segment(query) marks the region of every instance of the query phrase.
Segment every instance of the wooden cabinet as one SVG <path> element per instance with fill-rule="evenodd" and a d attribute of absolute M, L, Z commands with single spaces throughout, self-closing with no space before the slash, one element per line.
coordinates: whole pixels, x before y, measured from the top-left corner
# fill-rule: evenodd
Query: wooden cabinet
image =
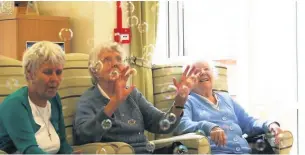
<path fill-rule="evenodd" d="M 4 16 L 0 16 L 0 55 L 2 55 L 21 60 L 24 52 L 26 49 L 26 41 L 40 41 L 45 40 L 55 42 L 64 42 L 59 38 L 59 33 L 62 28 L 70 28 L 69 19 L 68 17 L 46 16 L 30 15 L 16 14 L 18 15 Z M 65 41 L 65 52 L 70 54 L 71 50 L 71 41 Z"/>

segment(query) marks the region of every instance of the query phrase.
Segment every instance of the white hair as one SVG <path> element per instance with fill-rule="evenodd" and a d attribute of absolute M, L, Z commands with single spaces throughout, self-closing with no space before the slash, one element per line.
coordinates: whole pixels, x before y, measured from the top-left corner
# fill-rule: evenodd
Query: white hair
<path fill-rule="evenodd" d="M 216 67 L 218 63 L 210 59 L 198 57 L 194 58 L 196 57 L 186 57 L 185 61 L 185 65 L 183 67 L 183 72 L 187 66 L 188 65 L 193 66 L 193 65 L 206 62 L 208 65 L 213 74 L 214 78 L 217 78 L 218 76 L 218 72 L 216 68 Z"/>
<path fill-rule="evenodd" d="M 114 42 L 107 42 L 100 44 L 92 49 L 93 50 L 89 53 L 89 57 L 88 66 L 89 72 L 92 78 L 92 82 L 95 84 L 97 81 L 98 80 L 95 74 L 100 68 L 97 68 L 98 63 L 100 63 L 100 57 L 99 59 L 100 54 L 107 51 L 111 51 L 118 52 L 120 55 L 123 54 L 124 50 L 123 49 L 118 43 Z"/>
<path fill-rule="evenodd" d="M 23 58 L 22 64 L 26 80 L 28 81 L 28 74 L 29 72 L 33 72 L 35 74 L 42 64 L 49 63 L 53 64 L 54 65 L 64 65 L 65 61 L 65 54 L 61 47 L 58 45 L 49 41 L 41 41 L 36 43 L 25 51 Z"/>

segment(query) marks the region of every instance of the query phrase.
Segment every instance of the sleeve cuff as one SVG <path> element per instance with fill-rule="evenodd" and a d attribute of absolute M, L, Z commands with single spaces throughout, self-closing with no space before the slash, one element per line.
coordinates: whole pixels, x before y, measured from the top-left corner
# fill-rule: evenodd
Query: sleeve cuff
<path fill-rule="evenodd" d="M 215 127 L 219 127 L 219 126 L 213 123 L 209 122 L 205 122 L 205 123 L 201 125 L 199 129 L 203 130 L 205 134 L 205 135 L 210 136 L 210 134 L 211 130 Z"/>
<path fill-rule="evenodd" d="M 265 122 L 263 126 L 263 129 L 265 133 L 271 132 L 269 131 L 269 127 L 272 123 L 276 123 L 279 127 L 281 125 L 277 122 L 275 121 L 271 121 L 269 120 Z"/>

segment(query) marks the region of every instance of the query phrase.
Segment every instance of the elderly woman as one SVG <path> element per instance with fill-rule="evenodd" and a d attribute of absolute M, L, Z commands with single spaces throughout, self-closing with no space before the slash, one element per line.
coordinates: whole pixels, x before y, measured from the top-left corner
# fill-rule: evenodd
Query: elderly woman
<path fill-rule="evenodd" d="M 129 144 L 134 147 L 136 153 L 151 153 L 151 149 L 152 147 L 144 134 L 144 129 L 154 133 L 160 133 L 164 134 L 169 133 L 174 129 L 179 122 L 183 112 L 183 108 L 189 92 L 193 87 L 199 74 L 195 74 L 194 67 L 187 67 L 182 75 L 180 83 L 175 80 L 173 80 L 178 92 L 172 107 L 168 113 L 163 113 L 146 100 L 144 96 L 133 86 L 127 87 L 126 84 L 129 77 L 134 71 L 128 66 L 123 65 L 122 55 L 123 51 L 122 48 L 116 43 L 107 43 L 95 48 L 89 55 L 89 70 L 93 78 L 96 82 L 94 86 L 90 88 L 81 96 L 79 101 L 77 104 L 77 109 L 73 128 L 74 126 L 75 144 L 83 144 L 91 142 L 124 142 Z M 173 119 L 172 116 L 176 116 L 176 121 L 168 122 Z"/>
<path fill-rule="evenodd" d="M 47 153 L 54 154 L 58 153 L 65 154 L 72 152 L 72 148 L 67 144 L 65 137 L 65 129 L 60 98 L 57 91 L 62 79 L 62 73 L 65 60 L 64 53 L 60 46 L 48 41 L 43 41 L 35 44 L 24 53 L 23 60 L 23 65 L 25 77 L 28 83 L 28 86 L 23 87 L 6 97 L 0 107 L 0 149 L 9 153 L 36 154 L 43 154 Z"/>
<path fill-rule="evenodd" d="M 182 134 L 191 132 L 195 132 L 199 130 L 203 131 L 206 136 L 210 139 L 212 154 L 238 154 L 251 153 L 247 140 L 241 136 L 245 133 L 249 135 L 253 135 L 270 131 L 276 135 L 276 143 L 279 140 L 278 135 L 282 131 L 278 123 L 271 121 L 262 121 L 254 118 L 248 115 L 247 112 L 226 93 L 214 92 L 212 89 L 215 71 L 210 61 L 198 61 L 194 63 L 195 68 L 201 71 L 198 84 L 194 88 L 190 94 L 186 103 L 183 117 L 180 122 L 175 131 L 176 134 Z"/>

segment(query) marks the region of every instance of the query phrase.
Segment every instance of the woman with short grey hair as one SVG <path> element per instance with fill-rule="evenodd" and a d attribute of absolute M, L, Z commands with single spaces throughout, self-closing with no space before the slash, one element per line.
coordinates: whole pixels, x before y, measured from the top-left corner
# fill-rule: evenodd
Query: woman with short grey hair
<path fill-rule="evenodd" d="M 0 149 L 8 153 L 37 154 L 42 154 L 49 153 L 54 154 L 58 153 L 65 154 L 72 153 L 72 149 L 66 141 L 65 128 L 61 104 L 60 98 L 57 92 L 62 79 L 62 73 L 65 60 L 65 55 L 63 50 L 58 45 L 48 41 L 42 41 L 36 43 L 25 52 L 23 58 L 23 65 L 25 77 L 29 85 L 23 87 L 6 97 L 2 104 L 0 104 Z"/>

